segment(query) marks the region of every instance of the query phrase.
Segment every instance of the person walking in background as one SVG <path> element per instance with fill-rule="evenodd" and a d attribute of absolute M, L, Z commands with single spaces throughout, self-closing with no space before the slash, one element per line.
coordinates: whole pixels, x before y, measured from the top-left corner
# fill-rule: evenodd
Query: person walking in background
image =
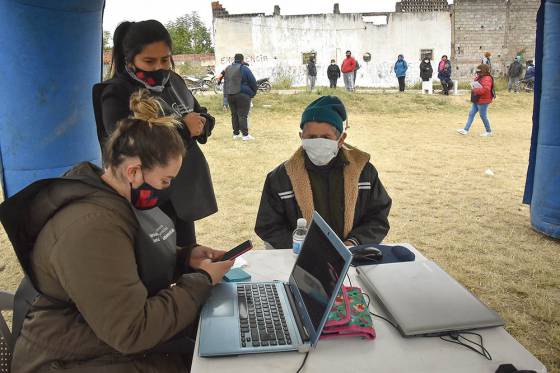
<path fill-rule="evenodd" d="M 234 56 L 234 63 L 225 69 L 225 74 L 224 92 L 227 96 L 232 118 L 233 138 L 235 140 L 240 138 L 244 141 L 254 140 L 254 137 L 249 134 L 248 125 L 248 117 L 252 98 L 257 94 L 257 84 L 254 76 L 248 66 L 244 64 L 244 57 L 241 53 Z"/>
<path fill-rule="evenodd" d="M 327 75 L 330 82 L 330 88 L 334 88 L 336 89 L 337 84 L 337 80 L 340 78 L 341 74 L 339 67 L 334 59 L 333 60 L 332 58 L 331 63 L 327 69 Z"/>
<path fill-rule="evenodd" d="M 356 69 L 356 60 L 352 57 L 350 49 L 346 53 L 346 57 L 343 62 L 341 66 L 341 70 L 343 75 L 344 82 L 346 90 L 352 92 L 354 91 L 354 72 Z"/>
<path fill-rule="evenodd" d="M 488 52 L 485 52 L 484 56 L 481 60 L 481 63 L 489 66 L 491 72 L 492 67 L 491 64 L 491 53 L 487 51 Z"/>
<path fill-rule="evenodd" d="M 315 85 L 317 73 L 316 65 L 314 56 L 310 56 L 309 59 L 307 66 L 307 84 L 309 91 L 313 91 Z"/>
<path fill-rule="evenodd" d="M 421 63 L 420 66 L 420 76 L 423 82 L 424 81 L 430 81 L 432 77 L 433 73 L 433 68 L 431 64 L 429 57 L 425 57 Z"/>
<path fill-rule="evenodd" d="M 449 94 L 449 90 L 453 87 L 453 83 L 451 79 L 451 69 L 452 69 L 450 61 L 448 59 L 447 55 L 443 55 L 439 63 L 438 68 L 438 79 L 440 80 L 442 87 L 442 92 L 445 96 Z"/>
<path fill-rule="evenodd" d="M 512 88 L 516 94 L 519 88 L 519 81 L 522 75 L 523 71 L 523 67 L 521 63 L 521 57 L 517 55 L 512 63 L 509 67 L 508 72 L 508 92 L 512 92 Z"/>
<path fill-rule="evenodd" d="M 405 88 L 405 84 L 406 72 L 408 68 L 408 66 L 402 54 L 399 54 L 396 62 L 394 66 L 394 71 L 397 77 L 399 85 L 399 90 L 400 92 L 404 92 Z"/>
<path fill-rule="evenodd" d="M 478 112 L 485 127 L 485 132 L 481 134 L 481 136 L 487 137 L 493 134 L 487 114 L 489 104 L 493 101 L 494 95 L 494 80 L 490 72 L 490 66 L 481 63 L 477 68 L 474 80 L 471 84 L 472 88 L 471 93 L 471 100 L 472 104 L 465 127 L 462 129 L 458 129 L 457 132 L 463 135 L 467 134 L 473 122 L 475 115 Z"/>

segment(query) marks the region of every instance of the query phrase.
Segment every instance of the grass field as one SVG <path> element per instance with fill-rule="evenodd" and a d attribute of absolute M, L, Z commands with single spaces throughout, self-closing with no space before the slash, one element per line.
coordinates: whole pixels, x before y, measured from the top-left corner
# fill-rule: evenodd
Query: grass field
<path fill-rule="evenodd" d="M 532 230 L 527 206 L 521 204 L 527 166 L 531 130 L 532 96 L 525 94 L 513 95 L 501 91 L 488 113 L 496 136 L 489 138 L 480 137 L 483 127 L 479 117 L 467 137 L 456 134 L 455 129 L 463 127 L 470 104 L 467 96 L 425 96 L 410 92 L 403 94 L 348 94 L 339 89 L 337 93 L 346 104 L 349 114 L 348 142 L 370 153 L 381 179 L 394 201 L 390 217 L 391 229 L 386 242 L 409 242 L 459 280 L 505 319 L 507 330 L 548 367 L 550 372 L 560 372 L 560 243 Z M 232 141 L 229 114 L 222 111 L 221 96 L 206 96 L 198 98 L 218 119 L 213 135 L 203 148 L 211 168 L 220 211 L 197 224 L 199 242 L 226 249 L 247 238 L 262 244 L 253 231 L 261 190 L 267 172 L 289 157 L 299 145 L 298 126 L 302 110 L 317 94 L 280 95 L 272 93 L 256 97 L 250 119 L 250 130 L 256 142 Z M 15 290 L 21 274 L 10 246 L 3 235 L 0 250 L 0 281 L 2 289 Z M 490 168 L 494 176 L 484 174 Z M 322 95 L 333 91 L 321 90 Z"/>

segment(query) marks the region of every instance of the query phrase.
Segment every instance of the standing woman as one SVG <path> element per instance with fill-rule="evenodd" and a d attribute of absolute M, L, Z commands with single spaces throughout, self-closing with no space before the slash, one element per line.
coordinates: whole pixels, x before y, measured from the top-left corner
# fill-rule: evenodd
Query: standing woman
<path fill-rule="evenodd" d="M 432 78 L 433 72 L 433 68 L 431 64 L 430 59 L 426 56 L 420 64 L 420 76 L 423 82 L 424 81 L 430 81 Z"/>
<path fill-rule="evenodd" d="M 93 96 L 99 140 L 102 145 L 105 140 L 114 130 L 118 121 L 130 115 L 129 101 L 132 94 L 142 88 L 148 89 L 153 96 L 157 97 L 165 114 L 175 116 L 180 122 L 180 131 L 187 153 L 177 177 L 174 181 L 169 202 L 160 207 L 173 220 L 177 233 L 177 245 L 188 246 L 196 243 L 196 239 L 194 222 L 217 212 L 217 206 L 210 173 L 206 159 L 198 145 L 206 143 L 214 125 L 214 118 L 207 114 L 206 108 L 200 106 L 181 77 L 172 70 L 172 42 L 169 33 L 159 21 L 151 20 L 138 22 L 123 22 L 115 29 L 112 62 L 112 79 L 94 86 Z"/>
<path fill-rule="evenodd" d="M 397 77 L 399 85 L 399 90 L 400 92 L 404 92 L 405 88 L 405 82 L 406 74 L 408 67 L 403 55 L 399 54 L 396 62 L 394 66 L 394 71 Z"/>
<path fill-rule="evenodd" d="M 472 105 L 464 129 L 458 129 L 457 132 L 463 135 L 467 134 L 471 126 L 477 112 L 479 113 L 485 127 L 485 132 L 480 135 L 484 137 L 492 136 L 493 133 L 487 116 L 488 106 L 492 102 L 494 97 L 493 88 L 493 78 L 490 73 L 490 65 L 482 64 L 477 67 L 475 78 L 472 84 L 471 99 Z"/>

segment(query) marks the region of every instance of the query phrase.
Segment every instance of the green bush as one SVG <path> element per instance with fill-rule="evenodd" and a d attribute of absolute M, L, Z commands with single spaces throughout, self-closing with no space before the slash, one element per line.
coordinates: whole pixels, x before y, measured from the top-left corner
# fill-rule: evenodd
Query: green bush
<path fill-rule="evenodd" d="M 275 89 L 291 89 L 295 80 L 295 74 L 289 70 L 282 67 L 279 67 L 273 72 L 272 77 L 272 87 Z"/>
<path fill-rule="evenodd" d="M 293 80 L 293 78 L 286 76 L 280 78 L 276 78 L 272 84 L 273 89 L 288 89 L 292 88 Z"/>

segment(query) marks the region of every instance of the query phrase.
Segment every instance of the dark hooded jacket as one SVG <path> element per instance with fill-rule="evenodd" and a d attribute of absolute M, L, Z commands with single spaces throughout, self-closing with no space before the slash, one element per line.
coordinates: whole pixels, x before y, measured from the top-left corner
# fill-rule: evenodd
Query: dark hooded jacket
<path fill-rule="evenodd" d="M 433 72 L 433 68 L 430 61 L 426 62 L 423 60 L 420 64 L 420 76 L 423 82 L 424 81 L 428 81 L 432 78 Z"/>
<path fill-rule="evenodd" d="M 186 221 L 195 221 L 201 219 L 217 212 L 217 205 L 210 173 L 207 161 L 198 144 L 205 144 L 214 126 L 214 118 L 207 114 L 206 108 L 200 106 L 179 75 L 172 71 L 169 80 L 161 94 L 151 93 L 159 97 L 166 115 L 175 115 L 180 118 L 193 111 L 201 114 L 207 118 L 203 134 L 197 137 L 191 137 L 187 127 L 183 126 L 181 132 L 187 152 L 178 175 L 174 180 L 171 193 L 171 203 L 178 217 Z M 105 140 L 114 130 L 118 121 L 131 115 L 129 107 L 130 95 L 144 87 L 124 73 L 118 73 L 113 79 L 97 84 L 93 88 L 93 100 L 99 140 L 102 145 Z"/>
<path fill-rule="evenodd" d="M 335 64 L 330 64 L 328 68 L 327 69 L 327 75 L 329 80 L 336 80 L 341 77 L 341 72 L 339 66 Z"/>
<path fill-rule="evenodd" d="M 315 60 L 310 58 L 307 65 L 307 72 L 309 76 L 316 76 L 317 74 L 317 72 Z"/>
<path fill-rule="evenodd" d="M 257 235 L 276 249 L 286 249 L 292 247 L 292 236 L 297 224 L 297 219 L 303 217 L 310 223 L 315 208 L 312 181 L 306 168 L 304 151 L 301 147 L 288 161 L 282 164 L 268 174 L 264 185 L 255 228 Z M 389 230 L 388 216 L 392 202 L 381 182 L 374 166 L 369 162 L 370 158 L 368 154 L 346 144 L 342 150 L 346 164 L 342 172 L 343 176 L 342 186 L 343 204 L 340 209 L 335 209 L 343 212 L 343 217 L 334 217 L 342 220 L 342 227 L 341 232 L 336 232 L 341 240 L 352 240 L 356 244 L 380 243 L 385 237 Z"/>
<path fill-rule="evenodd" d="M 181 355 L 155 352 L 153 348 L 172 338 L 196 320 L 198 311 L 210 293 L 211 283 L 209 276 L 202 271 L 186 274 L 185 264 L 191 250 L 175 248 L 175 259 L 164 272 L 170 270 L 173 275 L 158 291 L 150 294 L 140 275 L 138 244 L 142 234 L 137 218 L 129 202 L 104 183 L 100 177 L 101 170 L 89 163 L 82 163 L 70 171 L 65 178 L 41 180 L 32 184 L 0 205 L 0 218 L 26 275 L 41 294 L 27 313 L 13 353 L 12 373 L 40 372 L 61 369 L 68 372 L 184 372 L 186 368 Z M 152 271 L 160 271 L 159 267 L 152 262 Z"/>
<path fill-rule="evenodd" d="M 508 77 L 516 78 L 520 78 L 522 75 L 523 71 L 523 67 L 521 63 L 516 58 L 509 67 L 508 72 Z"/>

